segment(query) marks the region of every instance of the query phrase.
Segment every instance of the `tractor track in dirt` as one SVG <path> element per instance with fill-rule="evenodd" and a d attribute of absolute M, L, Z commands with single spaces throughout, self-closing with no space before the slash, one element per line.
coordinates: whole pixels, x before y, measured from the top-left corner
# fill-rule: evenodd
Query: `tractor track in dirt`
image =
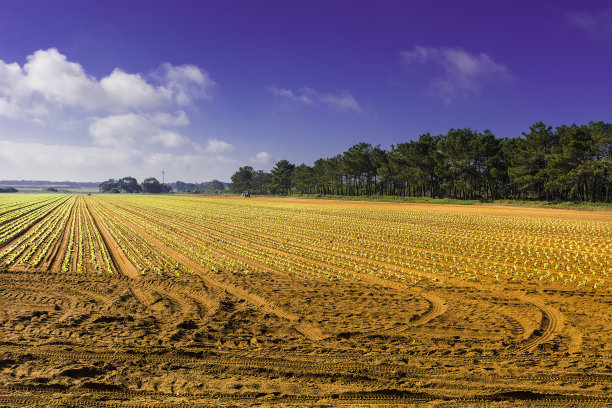
<path fill-rule="evenodd" d="M 24 405 L 43 400 L 50 406 L 100 407 L 117 406 L 145 408 L 209 406 L 225 402 L 231 402 L 277 404 L 295 403 L 299 404 L 320 402 L 326 405 L 352 405 L 366 403 L 370 405 L 412 403 L 434 401 L 461 404 L 471 403 L 498 402 L 528 403 L 532 406 L 547 407 L 562 404 L 579 404 L 596 407 L 612 402 L 612 397 L 602 396 L 585 396 L 579 395 L 569 396 L 514 392 L 486 394 L 469 397 L 457 397 L 420 392 L 403 391 L 390 389 L 376 392 L 350 392 L 321 395 L 268 395 L 264 393 L 221 393 L 207 392 L 176 394 L 151 391 L 138 391 L 126 389 L 112 390 L 100 390 L 93 387 L 76 390 L 74 397 L 66 401 L 52 396 L 61 395 L 62 391 L 52 387 L 30 386 L 0 387 L 0 403 Z M 157 402 L 161 398 L 168 402 Z M 173 398 L 177 402 L 170 402 Z"/>
<path fill-rule="evenodd" d="M 136 231 L 151 242 L 156 246 L 161 247 L 172 257 L 191 269 L 196 272 L 206 285 L 211 287 L 215 287 L 227 292 L 238 298 L 247 301 L 256 306 L 260 307 L 265 311 L 276 315 L 280 318 L 287 320 L 293 323 L 297 331 L 301 333 L 306 337 L 313 341 L 321 340 L 323 336 L 320 329 L 303 320 L 303 317 L 282 309 L 276 305 L 261 297 L 253 294 L 228 282 L 222 282 L 218 281 L 211 276 L 202 272 L 198 273 L 202 269 L 201 265 L 190 259 L 166 245 L 155 236 L 147 232 L 129 220 L 126 219 L 115 213 L 117 218 L 130 225 Z"/>
<path fill-rule="evenodd" d="M 612 362 L 610 345 L 612 304 L 604 287 L 576 287 L 529 278 L 530 261 L 522 276 L 522 258 L 518 258 L 519 270 L 494 281 L 491 274 L 472 279 L 472 273 L 489 261 L 502 269 L 512 264 L 502 256 L 522 248 L 560 248 L 552 254 L 585 265 L 581 250 L 597 256 L 592 260 L 595 276 L 607 261 L 601 239 L 609 230 L 600 225 L 546 225 L 541 234 L 534 223 L 510 222 L 519 237 L 527 237 L 506 251 L 498 245 L 515 232 L 498 230 L 503 220 L 449 218 L 451 233 L 457 233 L 465 220 L 470 238 L 476 230 L 500 232 L 497 242 L 481 235 L 473 248 L 457 235 L 443 241 L 446 218 L 434 217 L 434 224 L 425 224 L 427 218 L 368 212 L 361 221 L 373 227 L 371 236 L 363 226 L 349 223 L 345 234 L 339 221 L 358 212 L 316 212 L 318 219 L 334 218 L 318 232 L 315 223 L 302 222 L 308 215 L 289 208 L 253 210 L 246 199 L 234 207 L 176 197 L 78 195 L 37 202 L 19 213 L 6 211 L 0 221 L 27 217 L 1 226 L 10 238 L 14 232 L 37 233 L 36 240 L 19 241 L 31 246 L 9 263 L 0 262 L 0 407 L 77 407 L 342 406 L 453 406 L 612 407 Z M 391 242 L 394 232 L 400 235 L 405 221 L 415 241 Z M 595 238 L 592 243 L 575 238 L 582 227 Z M 451 278 L 447 265 L 464 269 Z M 448 263 L 427 266 L 422 257 Z M 290 215 L 285 233 L 281 220 Z M 235 224 L 230 223 L 233 211 L 239 214 Z M 484 250 L 501 256 L 488 258 Z M 49 229 L 61 224 L 63 231 Z"/>
<path fill-rule="evenodd" d="M 421 294 L 420 291 L 415 293 L 423 297 L 430 305 L 429 309 L 418 320 L 407 323 L 412 326 L 426 324 L 446 311 L 446 305 L 444 300 L 432 293 Z M 308 262 L 320 266 L 328 266 L 320 261 L 289 253 L 279 250 L 270 246 L 261 245 L 229 234 L 220 232 L 212 229 L 192 224 L 209 232 L 213 232 L 222 236 L 268 251 L 288 257 L 299 262 Z M 362 281 L 372 283 L 396 290 L 403 293 L 411 289 L 411 287 L 398 281 L 391 281 L 366 274 L 360 274 Z M 245 263 L 263 267 L 268 270 L 272 271 L 286 278 L 288 274 L 276 270 L 268 265 L 263 265 L 229 251 L 218 248 L 215 249 Z M 201 240 L 195 236 L 186 234 L 170 227 L 173 233 L 177 234 L 185 238 L 208 245 L 209 242 Z M 138 217 L 141 217 L 159 225 L 159 220 L 154 220 L 134 211 L 126 210 Z M 332 252 L 316 248 L 324 252 Z M 115 213 L 118 218 L 122 216 Z M 129 222 L 127 219 L 123 218 L 125 222 Z M 421 272 L 413 270 L 416 274 Z M 261 235 L 266 237 L 266 234 Z"/>
<path fill-rule="evenodd" d="M 417 366 L 424 359 L 415 357 L 413 364 L 384 363 L 374 364 L 347 362 L 329 362 L 329 358 L 319 357 L 309 358 L 295 356 L 284 358 L 246 356 L 242 357 L 232 354 L 219 352 L 213 348 L 196 352 L 168 352 L 164 350 L 147 352 L 135 350 L 128 352 L 82 350 L 82 351 L 50 349 L 50 346 L 43 346 L 33 349 L 26 346 L 12 345 L 0 345 L 0 353 L 17 357 L 28 356 L 51 361 L 73 361 L 118 362 L 143 361 L 153 364 L 169 363 L 181 366 L 190 373 L 207 372 L 206 367 L 222 367 L 240 369 L 263 369 L 278 372 L 287 372 L 295 375 L 304 374 L 342 375 L 349 374 L 377 377 L 393 376 L 442 377 L 450 381 L 457 370 L 451 367 L 441 368 L 425 368 Z M 479 379 L 484 382 L 495 380 L 499 381 L 516 380 L 514 381 L 571 382 L 591 383 L 612 385 L 612 374 L 608 373 L 541 373 L 525 375 L 499 374 L 476 375 L 473 379 Z M 429 360 L 434 361 L 439 358 L 430 356 Z M 482 357 L 470 359 L 488 360 Z"/>
<path fill-rule="evenodd" d="M 517 346 L 516 351 L 521 352 L 530 350 L 547 341 L 557 332 L 561 329 L 563 320 L 561 313 L 555 309 L 547 305 L 543 305 L 540 301 L 531 299 L 527 301 L 542 311 L 542 318 L 539 332 L 534 332 L 530 339 L 523 342 Z M 321 266 L 326 266 L 323 262 L 278 250 L 270 246 L 257 244 L 257 243 L 190 222 L 183 220 L 183 221 L 196 227 L 207 231 L 211 233 L 215 233 L 228 239 L 232 239 L 268 251 L 315 264 Z M 425 297 L 432 307 L 423 316 L 412 323 L 413 325 L 424 324 L 432 320 L 446 311 L 446 305 L 444 300 L 430 293 L 429 298 Z M 399 285 L 394 282 L 364 274 L 359 274 L 363 279 L 384 286 L 391 287 L 397 290 L 405 290 L 405 286 Z M 146 219 L 150 222 L 159 222 L 133 210 L 126 210 L 135 215 Z M 189 235 L 177 230 L 173 230 L 173 232 L 179 234 L 185 238 L 195 240 L 199 240 L 193 236 Z M 268 237 L 279 243 L 282 241 L 277 237 L 263 233 L 259 233 L 259 235 Z M 221 223 L 216 223 L 223 226 L 223 227 L 233 229 L 237 227 Z M 517 323 L 517 321 L 506 315 L 511 324 Z M 335 252 L 317 248 L 318 251 L 328 252 L 333 255 Z M 519 329 L 515 327 L 512 329 L 516 332 L 522 331 L 525 332 L 525 328 Z M 363 259 L 356 256 L 351 256 L 357 260 Z M 414 270 L 413 272 L 427 274 L 421 271 Z M 305 246 L 302 244 L 298 244 L 294 242 L 292 243 L 299 246 Z M 378 263 L 386 265 L 385 261 Z M 231 256 L 238 257 L 235 254 Z M 394 266 L 390 264 L 386 266 Z"/>

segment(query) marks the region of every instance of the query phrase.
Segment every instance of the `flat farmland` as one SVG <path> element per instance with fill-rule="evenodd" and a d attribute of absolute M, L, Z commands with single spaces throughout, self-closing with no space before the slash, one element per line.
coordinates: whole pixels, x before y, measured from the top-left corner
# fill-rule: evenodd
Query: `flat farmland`
<path fill-rule="evenodd" d="M 612 406 L 612 213 L 605 211 L 579 211 L 487 206 L 448 206 L 285 199 L 234 199 L 188 196 L 95 195 L 37 195 L 0 196 L 0 406 L 202 407 L 207 406 L 545 406 Z"/>

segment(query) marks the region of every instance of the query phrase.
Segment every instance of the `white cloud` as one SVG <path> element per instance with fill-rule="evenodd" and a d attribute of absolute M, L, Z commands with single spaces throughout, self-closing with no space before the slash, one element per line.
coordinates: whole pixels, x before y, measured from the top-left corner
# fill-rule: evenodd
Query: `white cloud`
<path fill-rule="evenodd" d="M 49 168 L 64 168 L 71 172 L 75 169 L 123 166 L 141 161 L 141 153 L 137 150 L 96 147 L 69 146 L 56 144 L 26 143 L 0 140 L 0 158 L 3 166 L 16 168 L 27 173 L 28 168 L 44 169 Z"/>
<path fill-rule="evenodd" d="M 166 180 L 179 180 L 194 182 L 216 179 L 224 180 L 235 171 L 239 163 L 234 159 L 219 155 L 167 153 L 151 153 L 140 149 L 35 143 L 29 143 L 0 140 L 0 174 L 4 174 L 6 178 L 88 181 L 101 181 L 108 178 L 118 178 L 130 175 L 141 181 L 147 177 L 160 175 L 163 169 L 166 173 Z"/>
<path fill-rule="evenodd" d="M 80 64 L 69 60 L 54 47 L 47 50 L 39 50 L 28 56 L 25 64 L 21 67 L 16 63 L 6 63 L 0 59 L 0 115 L 11 117 L 38 117 L 67 108 L 80 109 L 92 112 L 124 113 L 136 110 L 145 111 L 166 110 L 176 106 L 190 106 L 194 100 L 202 98 L 210 99 L 214 82 L 205 71 L 193 65 L 174 66 L 165 62 L 152 77 L 157 83 L 147 80 L 139 74 L 130 74 L 116 67 L 109 75 L 99 80 L 87 74 Z"/>
<path fill-rule="evenodd" d="M 430 83 L 430 90 L 435 96 L 439 97 L 447 104 L 458 98 L 466 98 L 479 94 L 484 84 L 500 80 L 506 80 L 511 77 L 509 69 L 505 66 L 496 62 L 486 53 L 472 54 L 459 48 L 440 48 L 417 46 L 411 51 L 405 51 L 400 54 L 403 64 L 410 69 L 425 65 L 437 67 L 441 74 L 433 79 Z"/>
<path fill-rule="evenodd" d="M 264 165 L 270 163 L 272 159 L 272 157 L 270 153 L 263 151 L 262 152 L 258 152 L 255 156 L 248 159 L 249 162 L 255 164 L 259 164 Z"/>
<path fill-rule="evenodd" d="M 162 88 L 157 88 L 148 83 L 138 74 L 128 74 L 117 68 L 116 67 L 110 75 L 101 79 L 99 85 L 102 91 L 101 93 L 102 99 L 99 103 L 100 107 L 107 105 L 111 109 L 153 109 L 162 107 L 168 104 L 168 99 L 170 95 Z"/>
<path fill-rule="evenodd" d="M 208 139 L 206 147 L 204 148 L 204 152 L 213 154 L 232 151 L 234 148 L 234 146 L 224 141 L 219 140 L 214 138 Z"/>
<path fill-rule="evenodd" d="M 66 57 L 53 48 L 48 50 L 39 50 L 27 57 L 28 61 L 20 72 L 20 77 L 19 81 L 22 85 L 22 91 L 29 96 L 39 96 L 49 104 L 66 105 L 81 105 L 86 108 L 90 109 L 95 107 L 103 97 L 103 93 L 94 78 L 86 75 L 80 64 L 68 61 Z"/>
<path fill-rule="evenodd" d="M 129 113 L 130 114 L 116 115 L 99 118 L 95 118 L 89 128 L 89 134 L 93 137 L 94 143 L 100 146 L 113 147 L 111 146 L 123 147 L 127 146 L 142 147 L 142 144 L 160 144 L 166 147 L 173 148 L 182 146 L 189 143 L 188 139 L 173 131 L 165 130 L 158 127 L 144 115 Z"/>
<path fill-rule="evenodd" d="M 170 127 L 180 127 L 189 125 L 190 123 L 189 119 L 184 111 L 180 110 L 172 114 L 173 113 L 160 112 L 152 114 L 149 117 L 151 121 L 155 124 L 159 126 Z"/>
<path fill-rule="evenodd" d="M 568 21 L 572 24 L 586 31 L 590 34 L 598 37 L 602 36 L 606 38 L 612 38 L 612 6 L 608 6 L 608 7 L 596 13 L 580 12 L 573 12 L 567 14 Z"/>
<path fill-rule="evenodd" d="M 346 91 L 339 94 L 326 94 L 321 96 L 321 101 L 331 107 L 343 111 L 354 111 L 359 113 L 363 111 L 363 109 L 350 92 Z"/>
<path fill-rule="evenodd" d="M 192 100 L 201 98 L 212 99 L 211 91 L 215 85 L 214 81 L 211 79 L 207 72 L 193 65 L 172 66 L 171 64 L 163 63 L 161 69 L 161 73 L 158 74 L 166 84 L 166 88 L 170 91 L 173 96 L 176 103 L 181 106 L 191 105 Z"/>
<path fill-rule="evenodd" d="M 276 87 L 269 87 L 268 89 L 271 94 L 275 96 L 289 101 L 303 104 L 308 105 L 316 105 L 315 99 L 317 98 L 317 93 L 313 90 L 307 87 L 304 87 L 299 90 L 295 92 L 289 89 L 283 89 Z"/>
<path fill-rule="evenodd" d="M 277 88 L 279 87 L 269 87 L 268 90 L 271 94 L 280 100 L 289 103 L 313 106 L 324 105 L 337 110 L 346 112 L 351 111 L 358 113 L 363 113 L 364 111 L 362 107 L 350 92 L 346 90 L 338 93 L 321 93 L 309 87 L 303 87 L 296 90 Z"/>
<path fill-rule="evenodd" d="M 38 50 L 27 57 L 26 64 L 0 62 L 0 120 L 3 130 L 0 140 L 0 172 L 5 178 L 32 179 L 96 180 L 131 175 L 140 179 L 166 171 L 167 179 L 181 179 L 185 181 L 202 181 L 214 178 L 227 180 L 240 162 L 224 154 L 235 149 L 229 142 L 210 137 L 204 147 L 182 134 L 189 130 L 190 120 L 187 112 L 197 109 L 196 102 L 203 99 L 211 99 L 215 84 L 206 71 L 193 65 L 179 65 L 163 64 L 149 75 L 126 72 L 118 67 L 99 79 L 90 75 L 82 65 L 70 60 L 56 49 Z"/>

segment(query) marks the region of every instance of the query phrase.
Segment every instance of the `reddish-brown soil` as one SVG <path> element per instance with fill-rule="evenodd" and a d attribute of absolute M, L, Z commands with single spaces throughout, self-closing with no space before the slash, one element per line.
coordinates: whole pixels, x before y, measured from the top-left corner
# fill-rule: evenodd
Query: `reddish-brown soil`
<path fill-rule="evenodd" d="M 107 209 L 121 223 L 128 226 L 151 245 L 159 248 L 195 273 L 174 275 L 140 274 L 106 226 L 94 198 L 76 202 L 91 215 L 90 227 L 99 230 L 104 248 L 110 255 L 113 273 L 76 272 L 76 261 L 72 259 L 70 271 L 62 271 L 62 254 L 68 244 L 69 231 L 61 235 L 40 267 L 0 266 L 0 407 L 40 406 L 45 407 L 100 406 L 104 407 L 313 406 L 399 406 L 444 407 L 465 406 L 612 407 L 612 295 L 602 290 L 576 290 L 559 286 L 492 286 L 477 282 L 420 282 L 417 286 L 366 275 L 359 281 L 297 279 L 270 266 L 267 274 L 238 274 L 207 270 L 160 240 L 138 222 Z M 612 222 L 611 213 L 493 206 L 460 206 L 306 200 L 292 200 L 303 205 L 398 209 Z M 102 250 L 96 242 L 92 249 L 101 265 Z M 66 229 L 78 218 L 73 207 Z M 242 260 L 263 267 L 262 260 Z M 283 252 L 281 248 L 266 248 L 270 253 Z"/>

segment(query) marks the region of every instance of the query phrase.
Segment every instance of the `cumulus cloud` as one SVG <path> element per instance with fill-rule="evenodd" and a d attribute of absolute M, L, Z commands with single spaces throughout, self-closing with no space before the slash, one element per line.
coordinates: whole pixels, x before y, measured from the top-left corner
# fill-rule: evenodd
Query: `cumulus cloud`
<path fill-rule="evenodd" d="M 208 139 L 206 147 L 204 148 L 204 152 L 209 153 L 215 154 L 220 153 L 232 151 L 235 147 L 229 143 L 213 138 L 210 139 Z"/>
<path fill-rule="evenodd" d="M 337 93 L 321 93 L 309 87 L 303 87 L 295 90 L 279 88 L 274 86 L 267 89 L 273 96 L 286 103 L 299 104 L 303 105 L 316 106 L 323 105 L 336 110 L 347 112 L 363 113 L 364 111 L 362 107 L 350 92 L 345 90 Z"/>
<path fill-rule="evenodd" d="M 159 173 L 161 167 L 170 175 L 174 171 L 184 180 L 192 176 L 194 181 L 211 178 L 224 178 L 234 170 L 237 162 L 223 153 L 233 151 L 233 146 L 222 140 L 209 138 L 204 148 L 182 133 L 191 123 L 187 112 L 197 109 L 197 100 L 211 100 L 215 83 L 206 71 L 194 65 L 175 65 L 164 63 L 147 74 L 130 73 L 118 68 L 98 78 L 88 73 L 82 65 L 70 59 L 54 48 L 37 51 L 28 56 L 24 64 L 0 61 L 0 121 L 5 120 L 11 130 L 0 135 L 0 172 L 10 178 L 41 178 L 97 180 L 129 174 L 136 177 L 145 177 Z"/>
<path fill-rule="evenodd" d="M 468 98 L 479 93 L 485 84 L 500 80 L 506 80 L 511 77 L 509 69 L 504 65 L 494 61 L 492 57 L 484 53 L 472 54 L 459 48 L 441 48 L 417 46 L 411 51 L 405 51 L 400 54 L 403 64 L 410 69 L 426 66 L 435 68 L 440 74 L 430 81 L 430 90 L 435 96 L 439 97 L 447 104 L 458 98 Z"/>
<path fill-rule="evenodd" d="M 174 148 L 182 146 L 190 142 L 188 139 L 173 131 L 160 128 L 155 125 L 152 120 L 143 115 L 131 113 L 127 114 L 107 116 L 102 118 L 95 118 L 89 127 L 89 133 L 93 138 L 95 144 L 108 147 L 114 146 L 117 147 L 143 147 L 143 144 L 160 144 L 169 148 Z"/>
<path fill-rule="evenodd" d="M 149 115 L 150 120 L 155 124 L 159 126 L 172 127 L 180 127 L 189 125 L 190 121 L 185 112 L 181 110 L 174 113 L 159 112 Z"/>
<path fill-rule="evenodd" d="M 193 100 L 201 98 L 209 99 L 213 98 L 211 92 L 215 85 L 214 81 L 209 77 L 208 73 L 193 65 L 172 66 L 171 64 L 163 63 L 158 75 L 166 85 L 166 89 L 168 89 L 178 105 L 185 106 L 190 105 Z"/>
<path fill-rule="evenodd" d="M 123 113 L 136 110 L 143 111 L 165 110 L 177 106 L 189 106 L 194 101 L 200 98 L 210 98 L 214 82 L 207 72 L 193 65 L 174 66 L 165 62 L 149 81 L 139 74 L 130 74 L 117 67 L 108 75 L 99 80 L 88 74 L 79 63 L 70 61 L 54 47 L 46 50 L 39 50 L 28 56 L 23 68 L 16 63 L 6 63 L 0 59 L 0 115 L 11 117 L 38 117 L 67 108 L 79 109 L 98 112 Z"/>
<path fill-rule="evenodd" d="M 263 151 L 262 152 L 258 152 L 255 156 L 248 159 L 250 163 L 264 165 L 270 163 L 272 159 L 272 157 L 270 153 Z"/>

